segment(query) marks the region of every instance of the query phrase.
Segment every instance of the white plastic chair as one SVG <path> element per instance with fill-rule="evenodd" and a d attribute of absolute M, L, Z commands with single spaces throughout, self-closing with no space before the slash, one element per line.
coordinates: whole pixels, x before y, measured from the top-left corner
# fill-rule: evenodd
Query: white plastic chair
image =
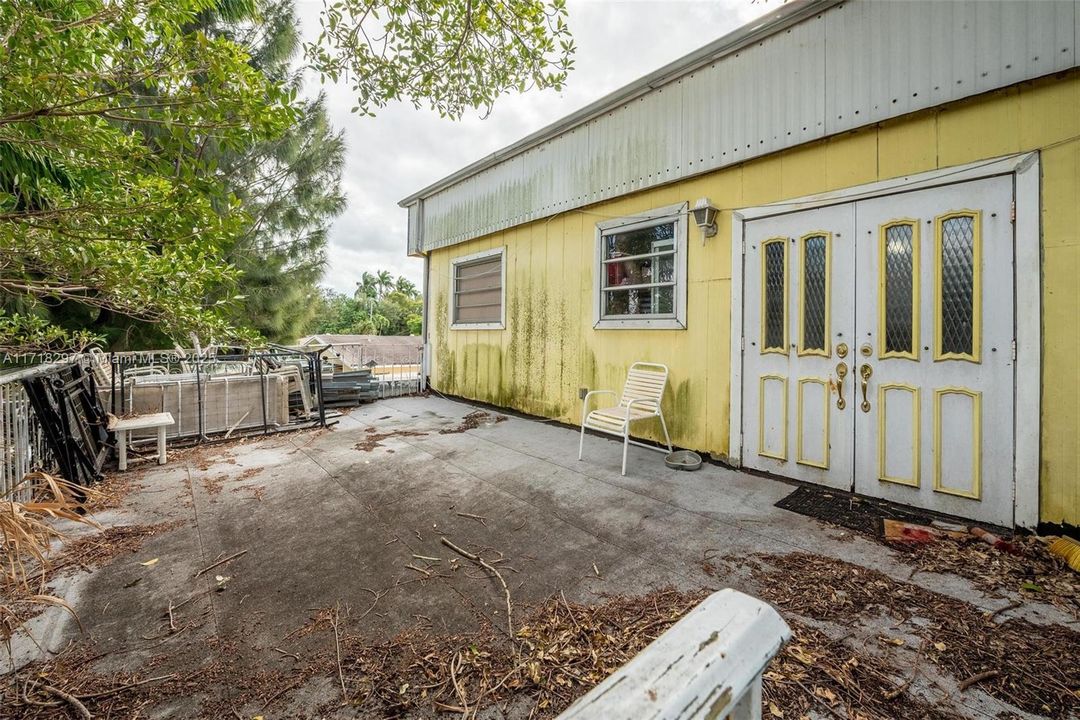
<path fill-rule="evenodd" d="M 590 398 L 595 395 L 605 394 L 617 396 L 613 390 L 597 390 L 588 392 L 583 401 L 581 434 L 579 446 L 579 460 L 582 459 L 586 428 L 623 438 L 622 475 L 626 475 L 626 466 L 628 445 L 633 444 L 653 450 L 659 449 L 654 446 L 639 442 L 630 439 L 631 424 L 638 421 L 656 418 L 660 420 L 669 453 L 674 451 L 661 409 L 661 402 L 666 388 L 668 369 L 666 365 L 652 363 L 636 362 L 630 367 L 622 394 L 616 406 L 588 411 Z"/>

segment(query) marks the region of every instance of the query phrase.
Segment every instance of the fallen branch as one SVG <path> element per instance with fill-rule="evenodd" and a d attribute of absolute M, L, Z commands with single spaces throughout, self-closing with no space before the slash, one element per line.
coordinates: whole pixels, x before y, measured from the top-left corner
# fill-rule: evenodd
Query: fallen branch
<path fill-rule="evenodd" d="M 92 715 L 82 702 L 76 697 L 54 687 L 46 684 L 40 684 L 42 690 L 63 700 L 77 713 L 77 715 L 85 720 L 93 720 Z"/>
<path fill-rule="evenodd" d="M 1014 601 L 992 612 L 988 615 L 987 619 L 992 621 L 1000 614 L 1018 607 L 1022 605 L 1022 601 Z"/>
<path fill-rule="evenodd" d="M 883 696 L 886 700 L 894 700 L 906 691 L 913 681 L 915 676 L 913 674 L 911 678 L 908 679 L 900 685 L 884 693 Z"/>
<path fill-rule="evenodd" d="M 440 541 L 446 546 L 461 555 L 477 563 L 494 575 L 500 582 L 504 590 L 506 605 L 508 634 L 512 640 L 515 636 L 512 621 L 512 606 L 510 592 L 506 582 L 497 569 L 479 556 L 469 552 L 457 546 L 445 537 L 441 537 Z"/>
<path fill-rule="evenodd" d="M 178 604 L 171 607 L 174 611 L 179 609 L 194 600 L 216 591 L 217 587 L 212 589 L 200 591 L 192 595 L 185 600 Z"/>
<path fill-rule="evenodd" d="M 567 612 L 576 629 L 580 630 L 580 626 L 566 599 L 564 592 L 560 588 L 560 596 Z"/>
<path fill-rule="evenodd" d="M 239 557 L 247 553 L 249 551 L 245 549 L 245 550 L 235 553 L 204 568 L 196 573 L 193 577 L 196 578 L 215 568 Z"/>
<path fill-rule="evenodd" d="M 845 720 L 845 716 L 840 715 L 829 703 L 815 693 L 797 678 L 791 678 L 809 697 L 839 720 Z"/>
<path fill-rule="evenodd" d="M 275 647 L 273 650 L 283 655 L 291 657 L 300 662 L 301 658 L 297 655 L 286 651 L 279 648 Z"/>
<path fill-rule="evenodd" d="M 337 668 L 338 676 L 342 693 L 343 702 L 348 704 L 348 699 L 343 670 L 339 628 L 338 626 L 339 616 L 339 606 L 336 605 L 331 616 L 331 622 L 334 632 L 334 636 Z"/>
<path fill-rule="evenodd" d="M 478 521 L 482 524 L 486 526 L 486 517 L 469 513 L 457 512 L 455 514 L 461 517 L 473 519 Z"/>
<path fill-rule="evenodd" d="M 460 663 L 460 653 L 455 653 L 450 662 L 449 666 L 450 678 L 456 694 L 462 704 L 462 710 L 463 718 L 468 718 L 469 714 L 469 707 L 466 695 L 462 687 L 458 683 L 455 672 L 455 663 Z"/>
<path fill-rule="evenodd" d="M 998 677 L 1001 673 L 997 670 L 989 670 L 972 676 L 962 681 L 959 685 L 959 692 L 964 692 L 970 687 L 981 682 Z"/>
<path fill-rule="evenodd" d="M 108 690 L 86 695 L 81 695 L 75 696 L 81 700 L 86 700 L 106 697 L 136 687 L 160 681 L 175 679 L 179 676 L 175 673 L 154 677 L 116 687 Z"/>
<path fill-rule="evenodd" d="M 372 594 L 374 598 L 372 603 L 356 620 L 357 622 L 365 617 L 372 612 L 382 596 L 389 592 L 389 588 L 379 592 L 377 592 L 368 588 L 360 588 L 363 590 Z"/>

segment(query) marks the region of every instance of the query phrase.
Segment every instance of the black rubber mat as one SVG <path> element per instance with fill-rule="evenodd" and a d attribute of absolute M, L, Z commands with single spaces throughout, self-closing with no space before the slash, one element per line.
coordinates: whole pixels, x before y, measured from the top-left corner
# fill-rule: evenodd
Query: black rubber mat
<path fill-rule="evenodd" d="M 833 492 L 825 489 L 800 486 L 793 492 L 776 503 L 776 507 L 838 525 L 860 533 L 880 537 L 884 534 L 883 519 L 890 519 L 921 524 L 930 524 L 932 516 L 900 508 L 886 501 L 860 497 L 845 493 Z"/>

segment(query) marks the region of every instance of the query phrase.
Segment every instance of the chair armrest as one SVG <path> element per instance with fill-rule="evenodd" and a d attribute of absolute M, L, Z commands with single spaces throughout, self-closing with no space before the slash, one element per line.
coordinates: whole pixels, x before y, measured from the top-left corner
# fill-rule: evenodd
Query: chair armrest
<path fill-rule="evenodd" d="M 582 420 L 584 421 L 587 411 L 589 400 L 591 396 L 596 395 L 603 394 L 615 396 L 617 395 L 614 391 L 606 390 L 594 390 L 586 393 L 585 397 L 583 399 L 583 405 Z"/>

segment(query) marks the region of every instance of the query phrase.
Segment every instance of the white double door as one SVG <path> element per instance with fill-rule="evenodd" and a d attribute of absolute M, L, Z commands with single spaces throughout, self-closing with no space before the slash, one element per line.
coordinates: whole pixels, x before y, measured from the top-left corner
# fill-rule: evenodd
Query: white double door
<path fill-rule="evenodd" d="M 753 220 L 744 226 L 743 466 L 984 522 L 1012 526 L 1014 501 L 1014 330 L 1012 176 L 1003 176 Z"/>

